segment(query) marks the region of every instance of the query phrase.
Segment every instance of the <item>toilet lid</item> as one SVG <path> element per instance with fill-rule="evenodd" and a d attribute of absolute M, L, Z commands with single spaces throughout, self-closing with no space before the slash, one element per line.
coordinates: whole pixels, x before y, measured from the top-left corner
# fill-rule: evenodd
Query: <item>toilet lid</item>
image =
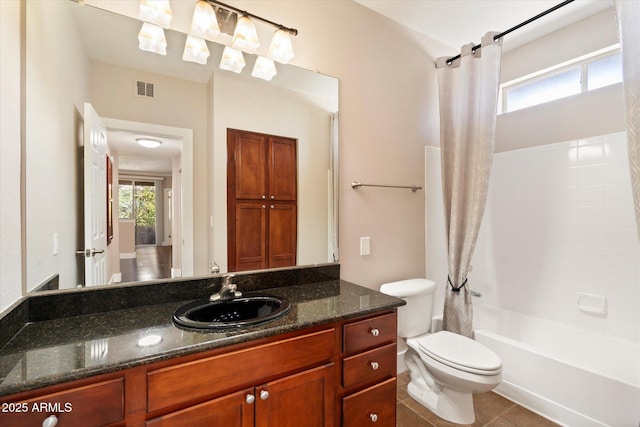
<path fill-rule="evenodd" d="M 382 293 L 400 298 L 413 296 L 430 293 L 434 291 L 436 287 L 435 282 L 427 279 L 419 278 L 411 279 L 388 283 L 381 285 L 380 290 Z"/>
<path fill-rule="evenodd" d="M 419 338 L 416 340 L 419 347 L 423 352 L 438 361 L 452 367 L 465 371 L 487 375 L 491 375 L 501 370 L 502 366 L 502 361 L 495 353 L 483 345 L 467 337 L 447 331 L 442 331 Z"/>

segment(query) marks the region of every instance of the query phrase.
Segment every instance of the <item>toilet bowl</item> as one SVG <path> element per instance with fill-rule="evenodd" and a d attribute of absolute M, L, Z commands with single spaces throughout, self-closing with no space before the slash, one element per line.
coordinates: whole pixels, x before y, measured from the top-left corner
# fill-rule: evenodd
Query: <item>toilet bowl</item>
<path fill-rule="evenodd" d="M 434 282 L 426 279 L 411 279 L 381 285 L 380 292 L 404 299 L 407 304 L 398 309 L 398 336 L 406 341 L 408 348 L 404 357 L 406 365 L 410 373 L 411 381 L 408 386 L 408 392 L 411 397 L 425 406 L 438 416 L 448 421 L 460 424 L 469 424 L 475 421 L 472 394 L 490 391 L 502 381 L 502 363 L 500 358 L 490 350 L 474 340 L 448 331 L 430 332 L 433 312 L 433 298 L 436 286 Z"/>

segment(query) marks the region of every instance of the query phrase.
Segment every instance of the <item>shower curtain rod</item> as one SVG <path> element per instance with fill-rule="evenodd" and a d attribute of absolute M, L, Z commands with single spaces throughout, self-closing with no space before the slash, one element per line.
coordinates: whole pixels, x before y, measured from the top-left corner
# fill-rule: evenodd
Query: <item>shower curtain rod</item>
<path fill-rule="evenodd" d="M 494 42 L 497 41 L 506 35 L 536 20 L 566 5 L 573 2 L 575 0 L 566 0 L 561 3 L 549 9 L 544 11 L 537 15 L 515 26 L 510 28 L 505 31 L 494 36 Z M 460 58 L 462 56 L 459 54 L 451 58 L 446 61 L 447 65 L 451 65 L 454 61 Z M 472 47 L 472 52 L 482 47 L 483 45 L 479 44 Z"/>

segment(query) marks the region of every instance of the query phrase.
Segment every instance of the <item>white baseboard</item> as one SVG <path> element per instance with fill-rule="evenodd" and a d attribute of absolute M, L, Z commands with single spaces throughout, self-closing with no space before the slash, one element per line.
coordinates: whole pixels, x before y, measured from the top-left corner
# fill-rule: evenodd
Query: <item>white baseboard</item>
<path fill-rule="evenodd" d="M 119 258 L 122 259 L 135 259 L 136 257 L 136 253 L 134 252 L 132 253 L 120 253 Z"/>
<path fill-rule="evenodd" d="M 182 277 L 181 270 L 182 269 L 171 268 L 171 277 L 174 278 Z"/>
<path fill-rule="evenodd" d="M 117 283 L 121 283 L 122 281 L 122 274 L 120 273 L 114 273 L 111 277 L 109 284 Z"/>

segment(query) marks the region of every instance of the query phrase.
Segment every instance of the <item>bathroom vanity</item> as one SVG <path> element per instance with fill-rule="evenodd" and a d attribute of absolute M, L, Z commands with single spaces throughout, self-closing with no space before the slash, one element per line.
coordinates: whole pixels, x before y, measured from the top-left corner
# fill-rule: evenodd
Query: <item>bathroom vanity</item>
<path fill-rule="evenodd" d="M 295 279 L 292 286 L 264 287 L 252 278 L 244 283 L 239 275 L 239 289 L 285 297 L 292 303 L 291 312 L 279 319 L 249 328 L 206 332 L 180 329 L 172 323 L 170 314 L 186 300 L 163 302 L 117 310 L 27 322 L 0 351 L 0 423 L 4 426 L 38 426 L 55 415 L 58 426 L 187 426 L 212 425 L 235 426 L 332 426 L 395 425 L 396 361 L 396 309 L 403 301 L 338 279 L 317 281 Z M 200 293 L 211 290 L 211 284 L 166 284 L 176 292 L 189 285 Z M 57 304 L 70 304 L 65 299 L 89 296 L 76 292 L 57 295 Z"/>

